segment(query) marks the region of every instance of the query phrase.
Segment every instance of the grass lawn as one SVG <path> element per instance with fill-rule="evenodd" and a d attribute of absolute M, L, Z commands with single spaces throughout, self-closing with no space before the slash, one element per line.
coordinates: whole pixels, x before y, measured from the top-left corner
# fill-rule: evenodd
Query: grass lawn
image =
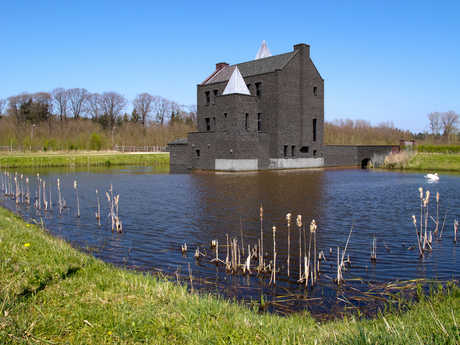
<path fill-rule="evenodd" d="M 126 153 L 101 152 L 95 151 L 90 152 L 71 151 L 67 152 L 57 152 L 44 153 L 42 152 L 34 154 L 19 154 L 9 155 L 6 153 L 0 154 L 0 168 L 16 168 L 39 167 L 93 166 L 106 165 L 144 165 L 149 166 L 163 164 L 169 164 L 169 153 L 134 154 Z"/>

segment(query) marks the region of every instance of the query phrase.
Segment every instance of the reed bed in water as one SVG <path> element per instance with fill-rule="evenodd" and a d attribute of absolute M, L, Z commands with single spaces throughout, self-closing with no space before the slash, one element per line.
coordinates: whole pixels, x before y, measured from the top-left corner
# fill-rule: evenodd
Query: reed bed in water
<path fill-rule="evenodd" d="M 371 320 L 347 315 L 342 318 L 320 323 L 306 313 L 281 317 L 268 313 L 260 314 L 260 301 L 243 305 L 200 292 L 198 279 L 193 278 L 194 294 L 188 293 L 186 288 L 159 274 L 155 276 L 120 269 L 77 251 L 64 241 L 50 236 L 39 227 L 24 223 L 12 213 L 0 208 L 0 235 L 2 250 L 0 270 L 0 343 L 129 343 L 134 344 L 151 342 L 156 343 L 196 344 L 211 343 L 283 343 L 302 344 L 329 343 L 333 344 L 356 343 L 458 343 L 460 339 L 458 328 L 460 321 L 460 290 L 454 282 L 439 288 L 426 296 L 415 287 L 423 282 L 407 282 L 395 287 L 365 284 L 374 296 L 393 288 L 395 299 L 400 295 L 396 291 L 410 291 L 415 288 L 417 303 L 407 301 L 406 313 L 392 313 L 382 308 L 382 315 L 377 310 L 375 319 Z M 273 303 L 284 305 L 296 296 L 278 296 Z M 310 299 L 310 303 L 321 306 L 319 300 Z M 347 312 L 341 307 L 338 314 Z M 325 318 L 330 314 L 324 313 Z"/>

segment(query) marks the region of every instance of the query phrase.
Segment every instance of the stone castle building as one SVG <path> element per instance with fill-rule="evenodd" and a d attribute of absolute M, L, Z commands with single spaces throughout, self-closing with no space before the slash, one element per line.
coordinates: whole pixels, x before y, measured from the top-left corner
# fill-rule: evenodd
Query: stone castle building
<path fill-rule="evenodd" d="M 277 169 L 308 168 L 341 165 L 358 165 L 365 159 L 375 161 L 369 157 L 388 153 L 389 146 L 360 147 L 365 157 L 360 157 L 359 147 L 324 146 L 324 81 L 310 57 L 310 46 L 303 44 L 295 44 L 293 52 L 272 56 L 264 41 L 254 60 L 233 65 L 222 62 L 216 64 L 216 68 L 197 88 L 197 132 L 189 133 L 187 139 L 179 139 L 168 144 L 171 166 L 183 166 L 193 170 L 242 171 Z"/>

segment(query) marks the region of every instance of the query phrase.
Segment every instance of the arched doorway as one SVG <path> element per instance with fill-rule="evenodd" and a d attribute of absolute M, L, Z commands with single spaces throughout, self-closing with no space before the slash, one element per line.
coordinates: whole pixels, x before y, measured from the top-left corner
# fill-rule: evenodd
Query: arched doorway
<path fill-rule="evenodd" d="M 363 169 L 367 169 L 372 163 L 371 159 L 370 158 L 366 158 L 362 160 L 361 164 L 361 168 Z"/>

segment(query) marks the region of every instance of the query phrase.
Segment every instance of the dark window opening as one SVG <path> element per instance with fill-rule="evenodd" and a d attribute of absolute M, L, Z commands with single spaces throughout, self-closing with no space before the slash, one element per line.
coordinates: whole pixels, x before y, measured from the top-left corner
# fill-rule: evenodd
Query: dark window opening
<path fill-rule="evenodd" d="M 205 105 L 209 105 L 210 103 L 210 93 L 211 92 L 207 91 L 205 93 Z"/>
<path fill-rule="evenodd" d="M 218 90 L 213 90 L 213 97 L 214 95 L 213 101 L 213 105 L 215 103 L 215 99 L 217 95 L 218 97 Z"/>
<path fill-rule="evenodd" d="M 196 158 L 200 158 L 200 150 L 196 150 Z"/>
<path fill-rule="evenodd" d="M 317 119 L 313 119 L 313 142 L 316 142 L 317 137 L 316 139 L 317 125 Z"/>
<path fill-rule="evenodd" d="M 245 118 L 245 130 L 248 130 L 248 119 L 249 115 L 250 114 L 246 113 Z"/>
<path fill-rule="evenodd" d="M 210 131 L 211 130 L 210 126 L 211 128 L 210 123 L 210 118 L 205 118 L 206 124 L 206 131 Z"/>
<path fill-rule="evenodd" d="M 216 119 L 217 118 L 213 117 L 213 129 L 215 132 L 216 128 Z"/>
<path fill-rule="evenodd" d="M 315 85 L 313 88 L 313 93 L 316 97 L 317 93 L 317 88 Z"/>
<path fill-rule="evenodd" d="M 303 153 L 308 153 L 309 151 L 309 147 L 307 146 L 303 146 L 302 148 L 301 146 L 300 152 Z"/>
<path fill-rule="evenodd" d="M 288 157 L 287 156 L 288 145 L 285 145 L 284 148 L 284 157 Z"/>
<path fill-rule="evenodd" d="M 255 83 L 256 89 L 256 95 L 257 97 L 261 97 L 262 96 L 261 83 Z"/>
<path fill-rule="evenodd" d="M 313 156 L 315 157 L 317 153 L 317 150 L 313 150 Z"/>
<path fill-rule="evenodd" d="M 295 147 L 294 144 L 291 148 L 291 157 L 295 157 Z"/>
<path fill-rule="evenodd" d="M 258 131 L 262 131 L 262 113 L 258 113 Z"/>

